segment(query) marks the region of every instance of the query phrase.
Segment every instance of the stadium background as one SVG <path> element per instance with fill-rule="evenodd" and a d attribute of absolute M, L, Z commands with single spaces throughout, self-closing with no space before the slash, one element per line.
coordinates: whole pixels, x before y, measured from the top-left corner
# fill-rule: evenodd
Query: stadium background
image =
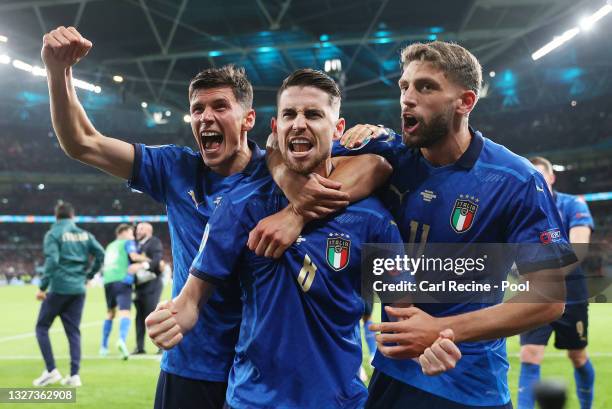
<path fill-rule="evenodd" d="M 39 68 L 42 34 L 60 25 L 74 25 L 95 45 L 90 53 L 74 70 L 74 76 L 84 81 L 78 94 L 95 126 L 106 134 L 137 143 L 193 145 L 191 131 L 183 116 L 188 112 L 187 83 L 199 69 L 231 63 L 245 67 L 254 87 L 257 124 L 250 136 L 263 145 L 274 110 L 276 90 L 285 76 L 297 67 L 313 67 L 328 71 L 343 87 L 343 114 L 348 124 L 373 123 L 399 128 L 399 49 L 412 41 L 455 40 L 475 53 L 483 65 L 484 91 L 470 122 L 486 136 L 522 155 L 544 155 L 556 165 L 559 191 L 585 195 L 598 227 L 591 241 L 608 243 L 612 237 L 612 48 L 612 14 L 535 62 L 532 53 L 555 37 L 578 25 L 580 20 L 604 6 L 602 0 L 491 0 L 407 2 L 398 0 L 311 1 L 269 0 L 221 2 L 188 0 L 9 0 L 0 2 L 0 357 L 0 386 L 27 386 L 43 367 L 32 331 L 38 306 L 30 282 L 40 270 L 43 261 L 41 242 L 50 220 L 54 204 L 59 200 L 72 202 L 80 216 L 92 216 L 97 223 L 80 223 L 105 245 L 111 240 L 118 219 L 99 216 L 155 217 L 164 214 L 164 208 L 146 196 L 129 190 L 121 181 L 67 158 L 59 147 L 50 122 L 47 87 Z M 120 407 L 149 407 L 157 371 L 155 356 L 126 363 L 95 359 L 104 307 L 100 288 L 91 288 L 85 314 L 83 382 L 76 407 L 97 407 L 114 401 Z M 611 307 L 594 304 L 590 340 L 597 372 L 595 408 L 611 407 L 612 351 L 607 328 Z M 544 362 L 544 374 L 565 378 L 573 390 L 570 363 L 555 353 Z M 66 355 L 65 338 L 58 332 L 53 338 L 56 355 Z M 156 222 L 155 231 L 169 249 L 169 235 L 164 222 Z M 516 390 L 517 358 L 512 355 L 511 387 Z M 517 351 L 515 339 L 510 341 L 511 354 Z M 168 249 L 164 259 L 172 260 Z"/>

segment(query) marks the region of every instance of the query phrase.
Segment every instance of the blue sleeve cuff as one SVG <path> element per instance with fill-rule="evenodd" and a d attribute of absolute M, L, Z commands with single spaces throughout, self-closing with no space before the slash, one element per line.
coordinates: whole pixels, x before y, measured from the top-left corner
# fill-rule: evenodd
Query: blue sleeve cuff
<path fill-rule="evenodd" d="M 578 221 L 580 222 L 572 223 L 571 223 L 569 228 L 578 227 L 582 226 L 589 227 L 593 232 L 594 228 L 594 224 L 591 222 L 584 222 Z"/>
<path fill-rule="evenodd" d="M 215 285 L 221 285 L 226 282 L 226 280 L 206 273 L 199 270 L 193 267 L 191 267 L 189 272 L 193 275 L 200 279 L 208 282 Z"/>
<path fill-rule="evenodd" d="M 139 176 L 142 160 L 142 144 L 135 143 L 133 144 L 134 150 L 134 158 L 132 170 L 130 178 L 127 183 L 128 187 L 138 189 L 139 183 L 138 174 Z"/>

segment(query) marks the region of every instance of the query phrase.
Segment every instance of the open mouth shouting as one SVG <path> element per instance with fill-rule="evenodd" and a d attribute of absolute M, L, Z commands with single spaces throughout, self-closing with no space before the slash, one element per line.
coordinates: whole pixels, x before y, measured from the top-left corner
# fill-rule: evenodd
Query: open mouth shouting
<path fill-rule="evenodd" d="M 414 116 L 410 114 L 403 114 L 402 117 L 402 122 L 403 130 L 405 133 L 412 134 L 416 131 L 419 126 L 420 123 L 418 119 Z"/>
<path fill-rule="evenodd" d="M 289 139 L 288 144 L 288 150 L 293 157 L 297 158 L 301 158 L 306 156 L 312 151 L 313 145 L 311 141 L 307 138 L 303 136 L 296 136 L 298 137 L 293 137 Z"/>
<path fill-rule="evenodd" d="M 200 134 L 200 141 L 205 153 L 208 154 L 213 154 L 218 152 L 221 148 L 221 146 L 224 140 L 224 136 L 222 133 L 215 131 L 202 131 Z"/>

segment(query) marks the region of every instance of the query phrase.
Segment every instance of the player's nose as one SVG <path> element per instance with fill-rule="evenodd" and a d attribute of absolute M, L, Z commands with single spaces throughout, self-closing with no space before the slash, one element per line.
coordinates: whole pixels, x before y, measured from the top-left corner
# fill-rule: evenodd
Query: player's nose
<path fill-rule="evenodd" d="M 292 125 L 292 130 L 302 130 L 306 128 L 306 120 L 304 116 L 305 115 L 299 114 L 294 118 Z"/>
<path fill-rule="evenodd" d="M 416 95 L 412 87 L 410 87 L 403 92 L 401 96 L 401 105 L 404 106 L 408 107 L 412 107 L 416 106 Z"/>
<path fill-rule="evenodd" d="M 207 123 L 214 122 L 214 111 L 212 108 L 208 107 L 202 111 L 202 121 Z"/>

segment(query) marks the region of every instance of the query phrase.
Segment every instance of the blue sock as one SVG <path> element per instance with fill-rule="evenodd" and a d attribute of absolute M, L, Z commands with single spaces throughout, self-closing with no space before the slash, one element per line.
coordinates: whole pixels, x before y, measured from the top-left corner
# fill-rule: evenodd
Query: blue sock
<path fill-rule="evenodd" d="M 579 368 L 575 368 L 574 373 L 577 394 L 580 404 L 581 409 L 591 409 L 594 393 L 594 386 L 595 372 L 590 360 L 586 360 L 586 364 Z"/>
<path fill-rule="evenodd" d="M 373 323 L 369 320 L 364 322 L 364 329 L 365 339 L 370 353 L 370 357 L 371 357 L 375 354 L 376 350 L 376 345 L 375 332 L 369 330 L 369 326 Z"/>
<path fill-rule="evenodd" d="M 522 363 L 519 380 L 518 405 L 518 409 L 533 409 L 535 401 L 533 392 L 533 388 L 540 378 L 540 365 L 526 363 Z"/>
<path fill-rule="evenodd" d="M 108 348 L 108 341 L 112 328 L 112 320 L 108 319 L 107 318 L 104 322 L 103 326 L 102 343 L 102 347 L 104 348 Z"/>
<path fill-rule="evenodd" d="M 119 336 L 121 340 L 125 342 L 127 338 L 130 325 L 131 319 L 127 317 L 124 317 L 120 319 L 120 321 Z"/>

